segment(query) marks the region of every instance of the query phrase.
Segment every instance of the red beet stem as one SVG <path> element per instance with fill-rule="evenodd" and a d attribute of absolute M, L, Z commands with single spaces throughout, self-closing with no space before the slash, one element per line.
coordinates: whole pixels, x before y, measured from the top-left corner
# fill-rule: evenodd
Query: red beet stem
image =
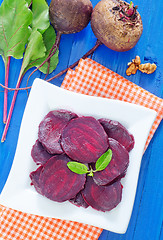
<path fill-rule="evenodd" d="M 4 102 L 3 117 L 3 122 L 6 123 L 7 117 L 7 103 L 8 99 L 7 101 L 8 97 L 8 91 L 7 87 L 4 91 Z M 9 70 L 10 64 L 10 59 L 11 59 L 10 55 L 7 59 L 7 63 L 5 67 L 5 86 L 8 87 Z"/>
<path fill-rule="evenodd" d="M 11 104 L 9 112 L 6 123 L 4 130 L 2 135 L 1 142 L 4 142 L 5 141 L 8 130 L 10 123 L 14 107 L 18 91 L 17 89 L 14 93 L 14 94 Z M 20 75 L 19 76 L 18 81 L 16 87 L 16 89 L 19 88 L 21 81 L 23 77 L 23 74 L 22 74 Z"/>
<path fill-rule="evenodd" d="M 80 59 L 78 60 L 67 68 L 63 70 L 54 76 L 45 81 L 49 82 L 56 78 L 61 76 L 69 70 L 67 69 L 72 69 L 77 66 L 80 60 Z M 82 59 L 86 59 L 87 57 L 93 53 L 94 53 L 94 52 L 102 43 L 98 40 L 97 39 L 96 43 L 93 48 L 88 51 L 85 55 L 83 55 Z"/>
<path fill-rule="evenodd" d="M 47 80 L 45 81 L 49 82 L 52 81 L 52 80 L 57 78 L 61 76 L 69 70 L 67 69 L 72 69 L 77 66 L 78 62 L 79 64 L 80 59 L 65 69 L 60 72 L 54 76 L 50 78 Z M 95 51 L 102 43 L 98 40 L 97 41 L 93 48 L 88 51 L 85 55 L 82 55 L 84 56 L 80 58 L 85 59 Z M 23 88 L 6 88 L 4 85 L 0 84 L 1 87 L 5 89 L 7 89 L 11 91 L 15 91 L 26 90 L 31 89 L 31 86 Z"/>

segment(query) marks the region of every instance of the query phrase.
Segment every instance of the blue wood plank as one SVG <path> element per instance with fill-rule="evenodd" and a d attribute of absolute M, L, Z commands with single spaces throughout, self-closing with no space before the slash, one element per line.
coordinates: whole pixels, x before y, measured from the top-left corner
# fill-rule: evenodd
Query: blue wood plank
<path fill-rule="evenodd" d="M 141 14 L 144 28 L 143 33 L 140 40 L 132 50 L 124 53 L 118 53 L 109 49 L 103 45 L 98 48 L 93 55 L 93 59 L 154 94 L 159 97 L 163 98 L 163 36 L 162 32 L 163 26 L 163 16 L 162 14 L 163 4 L 162 0 L 153 1 L 155 0 L 135 0 L 134 4 L 139 6 L 138 10 Z M 163 170 L 163 124 L 161 123 L 154 136 L 148 148 L 143 157 L 140 172 L 136 196 L 133 210 L 129 226 L 125 234 L 117 234 L 104 230 L 99 239 L 104 240 L 163 240 L 163 180 L 162 176 Z M 18 95 L 9 131 L 7 136 L 7 140 L 4 144 L 0 143 L 0 191 L 2 190 L 8 175 L 14 158 L 20 126 L 27 99 L 27 95 L 26 91 L 21 91 Z M 90 24 L 84 30 L 79 33 L 62 36 L 59 51 L 59 64 L 54 72 L 47 77 L 49 78 L 64 69 L 78 59 L 95 44 L 96 38 L 93 33 Z M 157 69 L 155 73 L 150 75 L 143 74 L 139 72 L 135 75 L 128 77 L 125 73 L 127 65 L 136 55 L 140 55 L 142 63 L 149 61 L 157 63 Z M 11 63 L 9 83 L 11 87 L 15 86 L 21 64 L 21 61 L 12 59 Z M 2 134 L 3 128 L 2 118 L 3 98 L 3 90 L 0 88 L 0 134 Z M 0 82 L 4 84 L 4 65 L 0 57 Z M 31 85 L 35 77 L 45 78 L 38 70 L 30 80 L 29 85 Z M 53 84 L 60 86 L 63 80 L 64 76 L 52 81 Z M 32 70 L 25 75 L 21 86 L 26 86 L 26 80 Z M 13 92 L 9 92 L 9 104 L 11 103 Z M 92 0 L 93 6 L 97 4 L 98 0 Z"/>

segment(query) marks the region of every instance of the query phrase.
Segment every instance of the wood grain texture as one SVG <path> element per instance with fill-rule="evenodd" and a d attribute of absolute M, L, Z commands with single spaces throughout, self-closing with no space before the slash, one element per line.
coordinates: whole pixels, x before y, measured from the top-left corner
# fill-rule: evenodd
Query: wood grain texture
<path fill-rule="evenodd" d="M 96 51 L 91 58 L 107 67 L 159 97 L 163 99 L 163 16 L 162 12 L 163 8 L 163 0 L 152 0 L 135 0 L 134 4 L 139 6 L 137 10 L 141 13 L 144 28 L 142 36 L 136 46 L 130 51 L 122 53 L 115 52 L 102 45 Z M 102 240 L 163 240 L 163 151 L 163 124 L 161 122 L 148 148 L 143 156 L 134 206 L 129 226 L 125 235 L 117 234 L 104 230 L 99 239 Z M 27 95 L 26 91 L 20 91 L 16 102 L 11 123 L 5 144 L 0 143 L 0 190 L 1 192 L 6 181 L 14 158 L 20 126 L 27 99 Z M 93 33 L 90 24 L 84 30 L 77 34 L 63 35 L 61 41 L 59 52 L 59 64 L 54 72 L 47 77 L 49 78 L 68 66 L 81 57 L 95 44 L 96 38 Z M 139 72 L 135 75 L 128 77 L 125 73 L 127 65 L 136 55 L 140 56 L 142 63 L 149 61 L 157 64 L 157 69 L 155 73 L 148 75 Z M 21 63 L 21 60 L 14 60 L 12 57 L 9 79 L 9 87 L 15 87 Z M 3 128 L 3 89 L 0 89 L 0 134 L 2 134 Z M 0 83 L 4 84 L 4 65 L 0 57 Z M 35 77 L 45 78 L 38 70 L 30 80 L 31 85 Z M 64 76 L 51 82 L 59 87 L 63 80 Z M 24 77 L 21 86 L 25 86 L 30 70 Z M 10 106 L 13 94 L 13 92 L 9 92 L 8 106 Z M 93 6 L 97 4 L 98 0 L 92 0 Z"/>

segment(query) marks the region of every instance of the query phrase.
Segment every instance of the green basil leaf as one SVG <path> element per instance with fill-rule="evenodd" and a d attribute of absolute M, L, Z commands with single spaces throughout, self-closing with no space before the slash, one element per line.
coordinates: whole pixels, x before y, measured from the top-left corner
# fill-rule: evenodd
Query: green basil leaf
<path fill-rule="evenodd" d="M 33 16 L 31 11 L 28 7 L 27 1 L 23 0 L 4 0 L 1 5 L 0 8 L 0 53 L 2 56 L 5 63 L 7 56 L 12 56 L 17 59 L 23 58 L 23 54 L 25 50 L 25 46 L 27 42 L 30 35 L 30 31 L 29 26 L 32 22 L 32 18 Z"/>
<path fill-rule="evenodd" d="M 129 9 L 133 8 L 133 2 L 131 1 L 129 5 Z"/>
<path fill-rule="evenodd" d="M 75 173 L 80 174 L 85 174 L 89 171 L 88 170 L 87 166 L 83 164 L 78 162 L 75 162 L 71 161 L 73 162 L 68 162 L 67 165 L 70 170 Z"/>
<path fill-rule="evenodd" d="M 33 0 L 32 3 L 32 7 L 33 17 L 32 26 L 31 24 L 32 29 L 36 29 L 40 31 L 42 33 L 48 28 L 50 24 L 49 19 L 49 9 L 48 5 L 45 0 Z"/>
<path fill-rule="evenodd" d="M 105 169 L 108 165 L 110 162 L 112 158 L 112 152 L 110 148 L 108 151 L 107 151 L 97 160 L 95 165 L 96 171 L 101 171 Z"/>
<path fill-rule="evenodd" d="M 54 28 L 50 25 L 48 29 L 43 33 L 43 40 L 46 48 L 46 52 L 44 57 L 40 58 L 36 59 L 38 60 L 32 61 L 30 62 L 29 67 L 28 69 L 32 67 L 37 67 L 41 65 L 47 58 L 54 43 L 56 38 L 56 34 Z M 59 59 L 58 61 L 58 57 L 59 51 L 57 50 L 56 52 L 50 60 L 50 64 L 49 73 L 53 72 L 54 70 L 57 66 Z M 48 66 L 48 62 L 46 62 L 43 66 L 38 69 L 45 74 L 47 73 Z"/>

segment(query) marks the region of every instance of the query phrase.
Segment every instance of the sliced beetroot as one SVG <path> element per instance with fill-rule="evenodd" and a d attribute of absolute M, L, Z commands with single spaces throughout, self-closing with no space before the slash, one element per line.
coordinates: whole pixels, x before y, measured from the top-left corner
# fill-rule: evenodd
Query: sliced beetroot
<path fill-rule="evenodd" d="M 42 165 L 46 163 L 53 155 L 48 153 L 46 150 L 39 141 L 40 140 L 36 140 L 35 144 L 33 146 L 31 151 L 31 155 L 33 159 L 36 164 L 40 164 Z"/>
<path fill-rule="evenodd" d="M 128 151 L 132 150 L 134 146 L 134 142 L 135 143 L 133 135 L 129 133 L 127 129 L 121 124 L 117 121 L 109 120 L 110 119 L 101 118 L 103 119 L 99 119 L 99 121 L 104 128 L 108 136 L 109 137 L 114 139 L 121 143 L 127 150 Z"/>
<path fill-rule="evenodd" d="M 32 186 L 33 184 L 35 188 L 38 193 L 42 194 L 40 186 L 39 181 L 40 174 L 43 168 L 43 166 L 38 167 L 35 171 L 34 171 L 30 173 L 31 183 Z"/>
<path fill-rule="evenodd" d="M 62 135 L 61 140 L 61 144 L 64 151 L 68 156 L 74 160 L 84 163 L 87 163 L 94 162 L 107 150 L 108 146 L 108 142 L 107 135 L 104 130 L 100 123 L 94 118 L 92 117 L 79 117 L 70 121 L 64 129 Z"/>
<path fill-rule="evenodd" d="M 42 194 L 43 195 L 50 199 L 54 201 L 61 202 L 68 200 L 75 197 L 78 192 L 84 188 L 84 186 L 86 179 L 86 175 L 84 174 L 80 175 L 73 172 L 67 167 L 67 163 L 71 160 L 64 154 L 60 154 L 62 155 L 56 155 L 49 159 L 47 163 L 44 166 L 42 170 L 40 175 L 39 182 Z"/>
<path fill-rule="evenodd" d="M 71 119 L 72 119 L 78 116 L 74 113 L 69 111 L 63 110 L 53 110 L 55 111 L 50 111 L 44 118 L 39 125 L 38 138 L 39 140 L 46 149 L 50 154 L 58 154 L 63 153 L 63 151 L 60 144 L 60 137 L 63 129 Z"/>
<path fill-rule="evenodd" d="M 99 211 L 103 211 L 103 212 L 112 210 L 114 208 L 120 203 L 122 196 L 122 186 L 119 180 L 111 185 L 103 186 L 99 186 L 94 182 L 92 177 L 87 177 L 87 179 L 84 190 L 82 191 L 82 195 L 85 201 L 93 208 Z"/>
<path fill-rule="evenodd" d="M 69 200 L 70 202 L 76 206 L 81 207 L 87 208 L 89 206 L 84 199 L 80 191 L 74 198 Z"/>
<path fill-rule="evenodd" d="M 112 151 L 112 158 L 109 164 L 104 170 L 97 172 L 95 172 L 93 178 L 96 184 L 100 185 L 104 185 L 112 183 L 114 181 L 123 177 L 127 169 L 129 162 L 129 154 L 127 150 L 117 141 L 115 139 L 109 138 L 109 147 Z"/>

